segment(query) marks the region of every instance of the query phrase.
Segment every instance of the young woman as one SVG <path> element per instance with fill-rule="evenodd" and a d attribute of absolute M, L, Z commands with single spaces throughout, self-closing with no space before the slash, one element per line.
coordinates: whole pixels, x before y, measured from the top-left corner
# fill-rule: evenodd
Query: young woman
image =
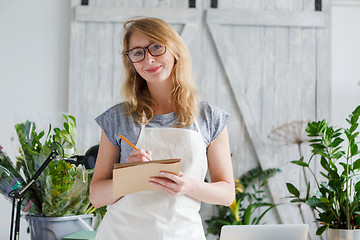
<path fill-rule="evenodd" d="M 201 218 L 198 213 L 201 201 L 211 204 L 230 205 L 234 199 L 234 184 L 227 128 L 226 123 L 230 115 L 209 103 L 198 102 L 191 72 L 191 59 L 189 51 L 179 35 L 168 23 L 156 18 L 140 18 L 124 23 L 125 34 L 123 41 L 123 60 L 126 76 L 123 90 L 127 101 L 114 106 L 95 119 L 102 129 L 99 152 L 90 189 L 90 200 L 95 207 L 110 205 L 106 214 L 98 229 L 97 239 L 135 239 L 198 240 L 205 239 Z M 163 179 L 154 177 L 148 181 L 162 191 L 143 191 L 127 195 L 119 199 L 112 199 L 112 172 L 114 163 L 147 161 L 180 157 L 181 161 L 181 171 L 179 175 L 162 172 Z M 120 133 L 137 146 L 138 150 L 134 150 L 120 138 Z M 207 170 L 210 176 L 210 183 L 204 181 Z"/>

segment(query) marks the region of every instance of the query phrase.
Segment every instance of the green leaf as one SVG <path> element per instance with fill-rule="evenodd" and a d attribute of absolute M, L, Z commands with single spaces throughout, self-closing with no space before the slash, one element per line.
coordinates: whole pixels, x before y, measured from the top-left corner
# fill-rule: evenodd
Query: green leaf
<path fill-rule="evenodd" d="M 324 203 L 330 203 L 329 199 L 327 198 L 321 198 L 320 201 Z"/>
<path fill-rule="evenodd" d="M 351 123 L 350 119 L 346 118 L 345 120 L 351 125 Z"/>
<path fill-rule="evenodd" d="M 321 227 L 317 229 L 316 234 L 316 235 L 320 235 L 324 233 L 324 231 L 328 229 L 328 225 L 323 225 L 325 226 L 321 226 Z"/>
<path fill-rule="evenodd" d="M 305 167 L 309 167 L 308 163 L 304 162 L 305 161 L 295 160 L 297 161 L 292 161 L 290 162 L 299 166 Z"/>
<path fill-rule="evenodd" d="M 343 151 L 338 151 L 340 152 L 336 152 L 336 153 L 331 155 L 331 158 L 336 159 L 338 159 L 345 155 L 345 152 Z"/>
<path fill-rule="evenodd" d="M 352 124 L 349 130 L 351 133 L 355 131 L 359 124 L 355 122 L 356 123 Z"/>
<path fill-rule="evenodd" d="M 351 121 L 351 125 L 354 125 L 357 121 L 359 117 L 359 114 L 354 111 L 351 115 L 349 115 Z"/>
<path fill-rule="evenodd" d="M 307 204 L 312 207 L 317 207 L 322 204 L 324 203 L 319 199 L 317 197 L 313 196 L 314 197 L 308 198 L 310 199 L 306 201 L 306 205 Z"/>
<path fill-rule="evenodd" d="M 355 225 L 358 226 L 360 225 L 360 216 L 355 216 Z"/>
<path fill-rule="evenodd" d="M 320 186 L 324 188 L 330 192 L 335 192 L 335 191 L 329 184 L 325 182 L 321 182 L 320 185 Z"/>
<path fill-rule="evenodd" d="M 338 147 L 333 149 L 331 153 L 332 154 L 333 154 L 339 151 L 342 147 L 340 146 Z"/>
<path fill-rule="evenodd" d="M 272 204 L 267 205 L 269 206 L 260 216 L 256 221 L 255 224 L 258 225 L 263 217 L 265 216 L 265 214 L 278 205 Z"/>
<path fill-rule="evenodd" d="M 69 122 L 68 116 L 64 114 L 63 115 L 64 119 L 65 117 L 66 122 Z"/>
<path fill-rule="evenodd" d="M 304 199 L 308 200 L 309 199 L 310 187 L 310 182 L 308 182 L 307 187 L 306 198 Z"/>
<path fill-rule="evenodd" d="M 321 157 L 321 158 L 320 162 L 322 167 L 326 170 L 329 171 L 330 170 L 330 166 L 326 158 L 325 157 Z"/>
<path fill-rule="evenodd" d="M 69 118 L 73 121 L 74 125 L 75 128 L 76 126 L 76 121 L 75 117 L 71 116 L 73 115 L 68 115 Z"/>
<path fill-rule="evenodd" d="M 355 144 L 351 145 L 350 148 L 351 156 L 356 156 L 354 155 L 358 154 L 358 146 Z"/>
<path fill-rule="evenodd" d="M 64 122 L 63 125 L 66 131 L 69 132 L 69 124 L 66 122 Z"/>
<path fill-rule="evenodd" d="M 359 169 L 360 169 L 360 158 L 358 159 L 353 163 L 352 167 L 354 170 Z"/>
<path fill-rule="evenodd" d="M 344 203 L 346 198 L 346 195 L 343 191 L 341 194 L 340 192 L 338 199 L 339 199 L 339 203 L 342 204 Z"/>
<path fill-rule="evenodd" d="M 256 209 L 256 206 L 251 204 L 245 209 L 243 217 L 243 224 L 245 225 L 249 225 L 250 223 L 251 216 L 253 212 L 254 209 Z"/>
<path fill-rule="evenodd" d="M 286 183 L 286 184 L 288 191 L 296 197 L 299 197 L 300 196 L 300 192 L 299 191 L 294 185 L 290 183 Z"/>
<path fill-rule="evenodd" d="M 357 182 L 355 186 L 355 190 L 359 192 L 360 190 L 360 181 L 358 182 Z"/>
<path fill-rule="evenodd" d="M 359 134 L 359 132 L 355 132 L 354 134 L 351 134 L 349 131 L 345 130 L 346 135 L 348 139 L 348 141 L 350 144 L 354 144 L 355 137 L 356 138 Z"/>
<path fill-rule="evenodd" d="M 336 138 L 330 145 L 330 147 L 336 148 L 336 147 L 340 145 L 338 144 L 341 144 L 344 140 L 340 138 Z"/>
<path fill-rule="evenodd" d="M 328 175 L 323 172 L 320 172 L 320 173 L 323 177 L 328 178 Z"/>
<path fill-rule="evenodd" d="M 326 119 L 323 119 L 320 123 L 319 121 L 319 125 L 320 129 L 319 127 L 319 132 L 324 132 L 327 127 L 328 127 L 328 122 L 327 124 Z"/>
<path fill-rule="evenodd" d="M 359 132 L 356 132 L 352 135 L 355 139 L 359 134 Z"/>
<path fill-rule="evenodd" d="M 45 134 L 44 131 L 41 131 L 39 134 L 38 139 L 41 139 L 44 135 Z"/>
<path fill-rule="evenodd" d="M 315 144 L 311 144 L 309 145 L 315 149 L 323 149 L 326 147 L 322 144 L 318 143 L 313 143 Z"/>
<path fill-rule="evenodd" d="M 332 136 L 335 138 L 336 138 L 342 135 L 343 134 L 339 131 L 342 129 L 338 129 L 334 135 Z"/>
<path fill-rule="evenodd" d="M 60 137 L 67 141 L 67 142 L 72 143 L 72 141 L 71 137 L 67 132 L 63 130 L 64 131 L 60 131 L 59 133 Z"/>

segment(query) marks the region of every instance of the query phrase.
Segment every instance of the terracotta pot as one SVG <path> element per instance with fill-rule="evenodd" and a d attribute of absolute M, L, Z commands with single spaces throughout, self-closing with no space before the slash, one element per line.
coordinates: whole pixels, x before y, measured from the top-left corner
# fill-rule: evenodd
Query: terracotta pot
<path fill-rule="evenodd" d="M 329 229 L 328 232 L 329 240 L 360 240 L 360 230 L 358 229 L 354 230 L 338 229 Z"/>

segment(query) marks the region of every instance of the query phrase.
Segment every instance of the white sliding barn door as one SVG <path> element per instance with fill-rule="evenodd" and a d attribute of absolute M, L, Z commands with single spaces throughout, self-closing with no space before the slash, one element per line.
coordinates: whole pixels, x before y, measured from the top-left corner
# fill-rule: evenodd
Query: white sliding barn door
<path fill-rule="evenodd" d="M 206 22 L 217 53 L 219 63 L 225 79 L 224 84 L 228 84 L 228 94 L 233 100 L 232 106 L 239 112 L 239 120 L 234 124 L 239 124 L 245 132 L 239 131 L 230 135 L 234 157 L 234 163 L 235 173 L 241 173 L 259 164 L 264 169 L 275 167 L 281 168 L 282 172 L 269 181 L 269 189 L 274 203 L 282 203 L 277 209 L 278 214 L 266 219 L 272 221 L 277 218 L 277 222 L 290 223 L 309 222 L 310 228 L 309 239 L 320 239 L 315 233 L 318 226 L 313 223 L 314 215 L 310 208 L 304 205 L 289 204 L 285 197 L 289 195 L 286 189 L 285 182 L 291 182 L 298 186 L 302 184 L 302 191 L 306 190 L 303 173 L 300 168 L 288 163 L 292 160 L 300 159 L 296 143 L 299 139 L 305 136 L 298 130 L 304 131 L 305 125 L 303 121 L 319 119 L 329 116 L 330 102 L 330 64 L 329 13 L 328 9 L 329 3 L 324 3 L 325 12 L 314 11 L 314 1 L 238 1 L 239 4 L 220 2 L 219 9 L 207 9 Z M 245 150 L 241 144 L 245 144 L 252 152 Z M 235 142 L 240 143 L 237 147 Z"/>
<path fill-rule="evenodd" d="M 84 151 L 99 141 L 100 131 L 94 120 L 97 115 L 121 100 L 120 89 L 122 84 L 121 35 L 124 21 L 134 16 L 152 16 L 161 18 L 173 25 L 187 43 L 193 57 L 193 69 L 195 78 L 203 100 L 211 102 L 231 113 L 232 117 L 228 124 L 235 178 L 250 169 L 259 166 L 264 169 L 272 167 L 281 168 L 282 172 L 269 182 L 269 193 L 274 202 L 283 204 L 266 218 L 266 223 L 296 223 L 305 222 L 310 224 L 310 239 L 321 239 L 315 235 L 316 227 L 312 211 L 307 207 L 288 203 L 285 181 L 297 185 L 302 184 L 305 191 L 303 172 L 288 162 L 299 158 L 299 151 L 295 142 L 303 136 L 305 125 L 300 122 L 318 119 L 330 116 L 330 46 L 329 0 L 323 1 L 323 11 L 314 11 L 314 0 L 220 0 L 217 8 L 210 8 L 210 0 L 196 1 L 196 8 L 188 8 L 189 0 L 152 0 L 148 1 L 136 0 L 105 0 L 89 1 L 89 6 L 80 6 L 79 1 L 73 1 L 73 20 L 71 28 L 71 47 L 69 97 L 69 112 L 77 117 L 80 151 Z M 214 210 L 204 203 L 202 211 L 203 218 L 208 219 Z M 308 150 L 302 145 L 303 154 Z"/>

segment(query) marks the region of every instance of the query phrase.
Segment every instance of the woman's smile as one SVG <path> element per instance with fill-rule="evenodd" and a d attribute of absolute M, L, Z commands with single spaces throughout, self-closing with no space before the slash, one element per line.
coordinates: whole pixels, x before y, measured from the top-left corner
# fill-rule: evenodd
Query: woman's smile
<path fill-rule="evenodd" d="M 157 66 L 150 68 L 144 70 L 149 73 L 154 73 L 158 71 L 162 66 L 160 65 L 158 66 Z"/>

